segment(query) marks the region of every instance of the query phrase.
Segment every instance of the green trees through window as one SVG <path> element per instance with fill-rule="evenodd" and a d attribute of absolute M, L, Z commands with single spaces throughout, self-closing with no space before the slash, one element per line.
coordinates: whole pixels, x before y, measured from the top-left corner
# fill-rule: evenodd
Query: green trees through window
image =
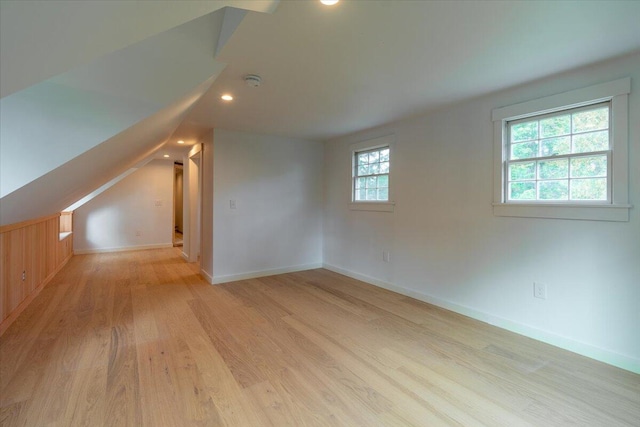
<path fill-rule="evenodd" d="M 389 201 L 389 195 L 390 147 L 384 147 L 355 153 L 354 164 L 354 176 L 353 201 Z"/>
<path fill-rule="evenodd" d="M 509 122 L 507 127 L 509 136 L 507 168 L 507 185 L 506 192 L 507 200 L 530 201 L 607 201 L 608 195 L 610 148 L 610 138 L 609 125 L 610 109 L 609 102 L 576 109 Z"/>

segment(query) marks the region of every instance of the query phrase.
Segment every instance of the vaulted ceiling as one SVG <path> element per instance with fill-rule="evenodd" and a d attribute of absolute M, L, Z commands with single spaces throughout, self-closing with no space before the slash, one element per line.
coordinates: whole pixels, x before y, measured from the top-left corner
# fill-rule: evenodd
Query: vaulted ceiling
<path fill-rule="evenodd" d="M 258 13 L 273 12 L 277 1 L 243 1 L 128 2 L 4 1 L 0 3 L 0 39 L 2 72 L 0 80 L 3 95 L 0 103 L 0 222 L 7 224 L 51 214 L 60 211 L 152 155 L 166 142 L 226 65 L 216 58 L 216 54 L 229 39 L 248 10 Z"/>
<path fill-rule="evenodd" d="M 640 1 L 573 2 L 348 1 L 327 8 L 316 1 L 271 1 L 263 0 L 128 2 L 0 1 L 0 149 L 0 224 L 7 224 L 58 212 L 151 156 L 183 149 L 175 143 L 180 139 L 192 144 L 203 131 L 213 127 L 323 140 L 417 114 L 441 106 L 640 50 Z M 260 74 L 264 83 L 258 88 L 247 87 L 241 78 L 248 73 Z M 230 104 L 220 100 L 220 94 L 228 92 L 236 97 Z"/>

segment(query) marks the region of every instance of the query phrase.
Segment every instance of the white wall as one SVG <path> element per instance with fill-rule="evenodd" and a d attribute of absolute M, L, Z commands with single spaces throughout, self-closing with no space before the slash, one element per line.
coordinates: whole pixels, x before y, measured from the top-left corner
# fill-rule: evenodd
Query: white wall
<path fill-rule="evenodd" d="M 79 253 L 172 246 L 173 160 L 154 160 L 122 180 L 109 189 L 79 208 L 74 213 L 74 252 Z M 139 230 L 140 236 L 135 235 Z M 155 205 L 159 201 L 161 206 Z"/>
<path fill-rule="evenodd" d="M 213 282 L 214 260 L 214 180 L 214 141 L 214 135 L 213 130 L 204 135 L 202 142 L 201 166 L 202 185 L 201 216 L 201 260 L 200 262 L 201 272 L 209 282 Z"/>
<path fill-rule="evenodd" d="M 202 148 L 202 144 L 204 140 L 213 140 L 213 133 L 211 129 L 207 134 L 199 139 L 199 140 L 183 158 L 183 180 L 184 184 L 183 201 L 183 257 L 190 262 L 195 262 L 199 261 L 201 246 L 201 202 L 200 198 L 202 185 L 201 180 Z"/>
<path fill-rule="evenodd" d="M 323 144 L 316 142 L 222 130 L 217 128 L 214 132 L 213 207 L 213 282 L 221 282 L 257 275 L 322 266 L 322 178 Z M 230 209 L 230 200 L 234 200 L 236 208 Z"/>
<path fill-rule="evenodd" d="M 328 267 L 402 292 L 616 365 L 640 372 L 640 232 L 640 87 L 640 53 L 610 62 L 560 75 L 433 112 L 422 116 L 328 142 L 325 146 L 324 262 Z M 629 100 L 630 124 L 630 201 L 637 206 L 631 210 L 630 221 L 624 223 L 496 217 L 492 213 L 492 109 L 620 78 L 631 75 L 634 88 Z M 396 204 L 394 213 L 350 211 L 347 206 L 350 196 L 350 144 L 394 132 L 397 140 L 392 165 L 392 190 Z M 548 285 L 548 300 L 533 298 L 533 281 Z M 391 263 L 382 262 L 382 250 L 391 250 Z"/>

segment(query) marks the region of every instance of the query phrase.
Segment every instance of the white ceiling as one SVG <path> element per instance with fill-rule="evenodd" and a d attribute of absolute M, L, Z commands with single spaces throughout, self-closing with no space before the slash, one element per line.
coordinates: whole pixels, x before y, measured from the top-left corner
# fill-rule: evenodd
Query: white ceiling
<path fill-rule="evenodd" d="M 57 56 L 75 59 L 66 65 L 70 70 L 2 97 L 0 103 L 0 224 L 14 223 L 58 212 L 153 155 L 170 137 L 226 65 L 215 59 L 215 52 L 222 48 L 247 11 L 227 8 L 208 13 L 208 8 L 248 3 L 252 11 L 256 7 L 275 9 L 275 0 L 198 2 L 180 1 L 162 2 L 168 10 L 183 7 L 191 13 L 190 5 L 206 6 L 199 16 L 106 54 L 99 54 L 89 61 L 85 51 L 67 43 L 68 32 L 75 33 L 74 41 L 83 40 L 89 45 L 105 39 L 103 50 L 113 46 L 112 30 L 127 21 L 128 28 L 121 28 L 122 34 L 141 35 L 141 31 L 131 29 L 139 24 L 128 15 L 134 2 L 114 2 L 115 10 L 101 1 L 73 2 L 49 1 L 42 7 L 26 7 L 2 0 L 0 4 L 2 19 L 2 65 L 11 64 L 1 76 L 3 88 L 18 88 L 25 83 L 16 64 L 42 64 L 47 74 L 61 64 Z M 65 11 L 94 22 L 106 8 L 115 13 L 102 15 L 104 22 L 88 29 L 86 24 L 64 27 L 64 18 L 56 23 L 65 29 L 57 35 L 55 23 L 43 29 L 33 24 L 43 20 L 43 14 L 55 18 Z M 25 41 L 21 55 L 15 56 L 17 44 L 5 40 L 19 39 L 27 28 L 53 48 L 51 52 L 42 52 Z M 7 16 L 23 20 L 6 28 L 5 22 L 12 22 Z M 156 27 L 142 23 L 138 26 L 147 30 Z M 123 42 L 122 37 L 113 37 L 117 43 Z M 41 78 L 33 74 L 28 79 Z M 103 27 L 111 30 L 102 34 Z M 140 9 L 150 10 L 143 4 Z M 153 14 L 145 19 L 153 20 Z"/>
<path fill-rule="evenodd" d="M 0 95 L 4 97 L 41 81 L 90 62 L 100 57 L 197 18 L 228 6 L 243 9 L 264 12 L 273 12 L 278 2 L 271 0 L 230 0 L 132 1 L 119 1 L 1 0 L 0 8 Z"/>
<path fill-rule="evenodd" d="M 344 1 L 329 8 L 316 1 L 281 1 L 274 14 L 248 14 L 217 58 L 228 65 L 174 135 L 174 140 L 193 138 L 197 129 L 216 127 L 318 140 L 324 140 L 413 115 L 448 104 L 502 89 L 640 49 L 640 1 L 567 2 L 561 1 L 501 2 L 493 1 Z M 254 89 L 244 85 L 241 77 L 249 72 L 263 76 L 263 86 Z M 234 93 L 235 101 L 225 104 L 219 98 L 224 91 Z"/>
<path fill-rule="evenodd" d="M 214 127 L 317 140 L 324 140 L 411 116 L 452 103 L 640 50 L 640 1 L 545 2 L 344 0 L 329 8 L 314 0 L 178 0 L 158 2 L 108 1 L 0 1 L 0 130 L 0 224 L 6 224 L 49 214 L 62 209 L 148 158 L 165 154 L 179 160 L 203 132 Z M 248 88 L 241 78 L 249 72 L 263 76 L 260 88 Z M 236 97 L 232 103 L 223 103 L 219 96 L 228 91 Z"/>

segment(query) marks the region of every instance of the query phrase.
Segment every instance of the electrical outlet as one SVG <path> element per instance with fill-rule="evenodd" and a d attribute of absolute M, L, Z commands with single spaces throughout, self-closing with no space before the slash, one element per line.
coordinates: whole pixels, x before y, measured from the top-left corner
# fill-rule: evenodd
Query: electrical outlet
<path fill-rule="evenodd" d="M 142 233 L 140 230 L 137 230 L 135 233 L 136 236 L 139 237 L 143 234 Z"/>
<path fill-rule="evenodd" d="M 162 200 L 155 200 L 155 206 L 158 207 L 162 206 L 163 203 Z"/>
<path fill-rule="evenodd" d="M 390 262 L 390 252 L 388 251 L 383 251 L 383 262 Z"/>
<path fill-rule="evenodd" d="M 537 282 L 534 282 L 534 297 L 542 299 L 547 299 L 547 288 L 545 284 Z"/>
<path fill-rule="evenodd" d="M 23 271 L 22 274 L 22 281 L 25 281 L 26 279 L 26 271 Z"/>
<path fill-rule="evenodd" d="M 230 207 L 230 209 L 236 209 L 236 202 L 235 200 L 231 200 L 229 201 Z"/>

